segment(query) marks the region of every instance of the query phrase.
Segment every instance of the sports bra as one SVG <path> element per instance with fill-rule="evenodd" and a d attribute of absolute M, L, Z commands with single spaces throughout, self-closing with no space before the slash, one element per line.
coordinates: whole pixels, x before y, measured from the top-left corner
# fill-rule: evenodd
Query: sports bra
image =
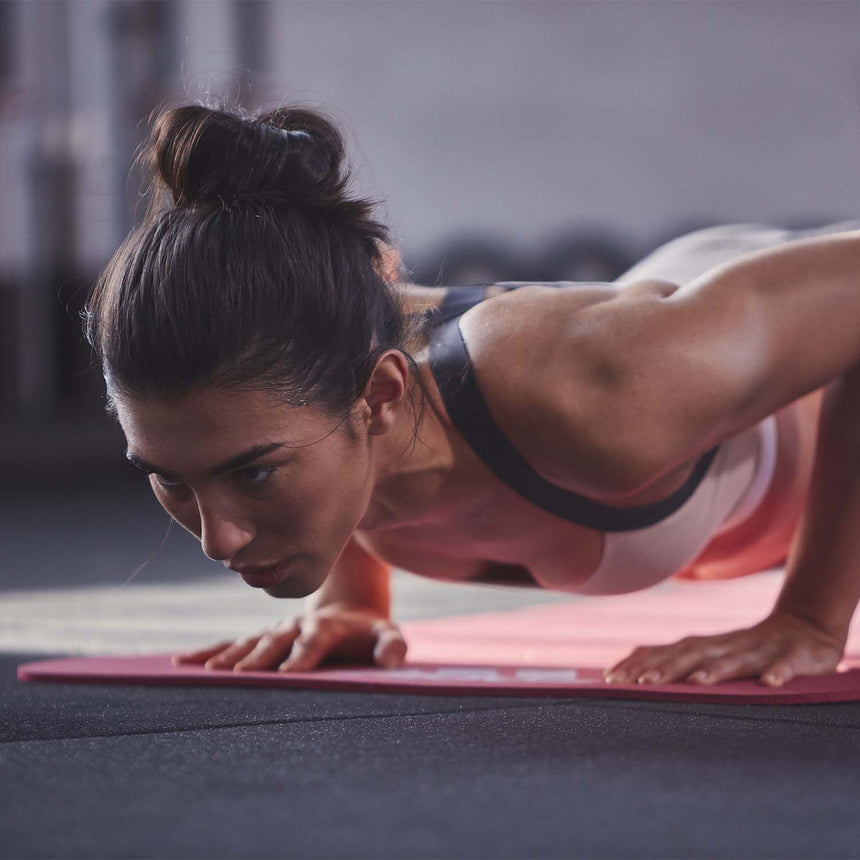
<path fill-rule="evenodd" d="M 603 532 L 618 532 L 642 529 L 666 519 L 685 504 L 702 481 L 720 448 L 719 444 L 701 455 L 691 473 L 682 485 L 662 500 L 644 505 L 625 508 L 612 507 L 558 486 L 546 480 L 533 469 L 494 420 L 478 385 L 467 348 L 459 327 L 459 320 L 463 313 L 483 301 L 488 284 L 449 288 L 438 308 L 431 312 L 433 331 L 430 338 L 428 360 L 450 419 L 481 460 L 500 480 L 536 506 L 565 520 Z M 524 285 L 504 286 L 507 292 Z"/>

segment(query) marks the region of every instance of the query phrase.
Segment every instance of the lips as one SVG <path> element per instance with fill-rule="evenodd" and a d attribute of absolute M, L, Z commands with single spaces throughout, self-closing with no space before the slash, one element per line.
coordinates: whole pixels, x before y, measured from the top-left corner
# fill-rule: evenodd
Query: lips
<path fill-rule="evenodd" d="M 267 588 L 275 586 L 283 582 L 288 578 L 290 571 L 289 561 L 267 568 L 252 569 L 242 570 L 238 571 L 244 582 L 250 586 L 257 588 Z"/>

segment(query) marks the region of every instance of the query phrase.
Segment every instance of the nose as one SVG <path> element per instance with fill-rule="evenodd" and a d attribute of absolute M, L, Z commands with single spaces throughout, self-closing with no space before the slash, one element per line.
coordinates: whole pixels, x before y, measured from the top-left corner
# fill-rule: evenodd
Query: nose
<path fill-rule="evenodd" d="M 200 520 L 200 539 L 202 550 L 207 557 L 216 561 L 228 561 L 252 541 L 256 533 L 253 524 L 227 507 L 216 505 L 204 505 L 198 501 Z"/>

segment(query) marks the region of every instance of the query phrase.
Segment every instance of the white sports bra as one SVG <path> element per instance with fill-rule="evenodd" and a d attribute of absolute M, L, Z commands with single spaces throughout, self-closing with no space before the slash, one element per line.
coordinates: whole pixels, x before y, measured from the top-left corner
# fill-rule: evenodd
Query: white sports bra
<path fill-rule="evenodd" d="M 776 417 L 771 416 L 750 429 L 723 442 L 707 473 L 691 497 L 678 510 L 654 525 L 638 530 L 605 533 L 602 560 L 589 578 L 570 590 L 584 595 L 608 595 L 634 592 L 651 587 L 683 569 L 696 558 L 713 538 L 748 519 L 755 511 L 767 492 L 775 471 L 777 446 Z"/>
<path fill-rule="evenodd" d="M 652 586 L 684 569 L 696 558 L 715 535 L 749 517 L 763 499 L 773 476 L 776 458 L 776 421 L 773 416 L 702 454 L 684 484 L 664 499 L 638 507 L 620 508 L 606 505 L 549 483 L 532 468 L 497 425 L 479 389 L 458 321 L 463 312 L 484 299 L 484 285 L 449 290 L 436 313 L 437 320 L 430 346 L 430 365 L 452 422 L 475 451 L 497 477 L 535 505 L 555 515 L 604 533 L 604 547 L 599 567 L 584 581 L 566 588 L 560 584 L 553 589 L 589 595 L 605 595 L 635 592 Z M 527 583 L 519 578 L 506 584 L 537 585 L 529 575 Z"/>

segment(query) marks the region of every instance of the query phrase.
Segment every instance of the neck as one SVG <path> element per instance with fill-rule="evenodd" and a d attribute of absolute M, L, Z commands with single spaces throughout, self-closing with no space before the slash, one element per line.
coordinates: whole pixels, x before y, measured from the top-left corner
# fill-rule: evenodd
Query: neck
<path fill-rule="evenodd" d="M 358 529 L 369 531 L 389 530 L 402 526 L 444 522 L 454 516 L 466 498 L 474 499 L 483 483 L 481 467 L 468 445 L 452 425 L 442 404 L 442 399 L 422 346 L 414 355 L 418 366 L 419 380 L 414 381 L 413 399 L 424 407 L 413 410 L 407 399 L 401 404 L 398 423 L 392 431 L 372 438 L 372 443 L 377 447 L 376 460 L 380 465 L 370 503 Z M 393 287 L 403 299 L 405 313 L 417 313 L 439 305 L 446 288 L 433 288 L 402 282 Z"/>
<path fill-rule="evenodd" d="M 478 476 L 471 474 L 470 464 L 472 460 L 464 449 L 465 443 L 452 425 L 442 404 L 442 398 L 426 360 L 418 357 L 418 379 L 413 381 L 412 397 L 405 397 L 398 408 L 398 420 L 389 432 L 368 439 L 375 449 L 373 457 L 378 466 L 374 487 L 367 511 L 358 528 L 372 531 L 444 520 L 470 487 L 478 486 Z"/>
<path fill-rule="evenodd" d="M 411 408 L 406 403 L 397 426 L 382 436 L 373 437 L 370 443 L 377 447 L 373 457 L 379 465 L 374 488 L 368 508 L 358 528 L 368 531 L 386 530 L 421 521 L 431 515 L 438 505 L 440 496 L 453 467 L 453 458 L 451 448 L 433 410 L 425 406 L 419 427 L 415 429 Z"/>

